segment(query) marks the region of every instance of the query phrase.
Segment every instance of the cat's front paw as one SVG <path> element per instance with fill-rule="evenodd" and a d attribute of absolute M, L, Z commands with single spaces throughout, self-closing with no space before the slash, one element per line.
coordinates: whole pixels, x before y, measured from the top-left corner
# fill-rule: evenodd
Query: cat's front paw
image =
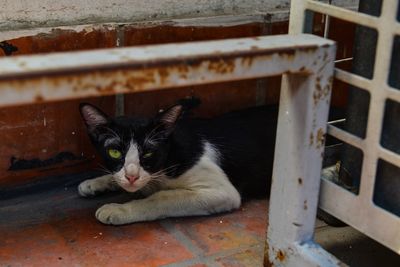
<path fill-rule="evenodd" d="M 97 194 L 96 187 L 93 180 L 86 180 L 82 182 L 81 182 L 78 187 L 78 192 L 80 196 L 85 197 L 89 197 L 93 196 Z"/>
<path fill-rule="evenodd" d="M 129 220 L 129 213 L 126 209 L 123 204 L 119 204 L 113 203 L 111 204 L 106 204 L 101 207 L 97 210 L 95 215 L 97 219 L 101 222 L 105 224 L 120 225 L 125 224 L 133 222 Z"/>

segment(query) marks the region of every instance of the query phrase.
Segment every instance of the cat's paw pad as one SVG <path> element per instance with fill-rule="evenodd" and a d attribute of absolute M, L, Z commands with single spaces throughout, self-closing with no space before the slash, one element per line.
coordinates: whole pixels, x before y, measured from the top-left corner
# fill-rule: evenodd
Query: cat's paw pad
<path fill-rule="evenodd" d="M 85 197 L 90 197 L 96 195 L 98 192 L 96 190 L 92 180 L 87 180 L 82 182 L 81 182 L 78 187 L 78 192 L 80 196 Z"/>
<path fill-rule="evenodd" d="M 97 210 L 95 215 L 97 219 L 101 222 L 105 224 L 119 225 L 123 224 L 130 223 L 130 222 L 127 217 L 127 213 L 122 204 L 118 204 L 112 203 L 113 204 L 108 204 L 104 205 Z"/>

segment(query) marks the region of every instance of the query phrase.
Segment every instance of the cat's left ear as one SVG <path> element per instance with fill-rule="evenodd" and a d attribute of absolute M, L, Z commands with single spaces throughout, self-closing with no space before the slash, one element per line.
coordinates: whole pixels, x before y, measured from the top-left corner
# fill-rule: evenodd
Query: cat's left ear
<path fill-rule="evenodd" d="M 97 127 L 108 123 L 109 119 L 107 115 L 99 109 L 91 104 L 83 103 L 81 104 L 80 105 L 80 112 L 83 119 L 85 123 L 89 130 L 90 131 L 92 131 Z"/>
<path fill-rule="evenodd" d="M 181 116 L 183 109 L 182 105 L 175 105 L 164 111 L 159 114 L 158 113 L 157 119 L 164 127 L 164 128 L 168 130 L 172 130 L 180 116 Z"/>

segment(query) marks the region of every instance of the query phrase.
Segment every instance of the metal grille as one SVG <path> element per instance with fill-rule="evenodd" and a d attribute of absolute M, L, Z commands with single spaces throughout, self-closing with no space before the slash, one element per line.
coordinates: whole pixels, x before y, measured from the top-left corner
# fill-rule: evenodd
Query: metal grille
<path fill-rule="evenodd" d="M 400 155 L 393 152 L 381 146 L 380 142 L 385 111 L 385 103 L 388 99 L 400 103 L 400 90 L 391 87 L 388 82 L 392 51 L 395 36 L 400 34 L 400 25 L 396 18 L 399 6 L 399 1 L 389 0 L 382 1 L 381 15 L 376 17 L 311 0 L 292 0 L 289 34 L 298 34 L 305 31 L 306 19 L 306 11 L 313 11 L 377 30 L 378 34 L 373 79 L 368 79 L 352 73 L 336 68 L 334 76 L 339 80 L 367 91 L 370 95 L 369 113 L 365 138 L 361 138 L 332 125 L 327 126 L 329 134 L 363 151 L 364 157 L 362 166 L 360 190 L 358 196 L 327 180 L 322 179 L 320 199 L 319 205 L 323 209 L 400 254 L 400 218 L 373 203 L 373 197 L 378 163 L 380 159 L 400 168 Z M 281 182 L 272 188 L 269 238 L 269 258 L 275 265 L 294 266 L 303 266 L 297 262 L 290 260 L 281 261 L 283 255 L 291 254 L 294 259 L 305 261 L 305 266 L 336 266 L 340 265 L 327 255 L 316 245 L 311 243 L 310 233 L 301 226 L 295 232 L 297 236 L 288 236 L 278 224 L 274 217 L 278 218 L 279 214 L 300 212 L 301 208 L 297 206 L 297 210 L 289 210 L 279 211 L 277 207 L 282 208 L 288 208 L 277 201 L 283 201 L 274 191 L 283 190 Z M 278 172 L 280 162 L 275 162 L 274 178 L 290 179 L 282 176 Z M 304 201 L 306 197 L 310 203 L 310 196 L 299 196 L 297 200 Z M 318 190 L 318 182 L 315 183 L 314 190 Z M 289 164 L 295 159 L 285 159 Z M 298 225 L 309 221 L 303 219 Z M 311 201 L 317 200 L 311 196 Z M 303 245 L 308 242 L 308 246 Z"/>

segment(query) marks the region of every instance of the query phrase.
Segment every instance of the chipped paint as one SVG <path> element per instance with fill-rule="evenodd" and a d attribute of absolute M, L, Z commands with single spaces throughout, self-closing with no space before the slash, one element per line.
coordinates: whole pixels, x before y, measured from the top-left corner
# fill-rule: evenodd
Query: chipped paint
<path fill-rule="evenodd" d="M 300 176 L 298 179 L 298 184 L 301 185 L 303 184 L 303 180 Z"/>
<path fill-rule="evenodd" d="M 174 44 L 128 48 L 122 48 L 83 52 L 64 53 L 39 56 L 6 58 L 0 59 L 0 105 L 12 105 L 20 103 L 37 103 L 75 98 L 131 92 L 136 92 L 217 82 L 272 76 L 284 73 L 313 73 L 312 69 L 304 64 L 308 57 L 316 54 L 318 47 L 333 42 L 308 35 L 294 37 L 290 36 L 273 36 L 204 42 L 200 42 L 192 44 Z"/>
<path fill-rule="evenodd" d="M 280 261 L 281 262 L 282 262 L 286 259 L 286 255 L 284 251 L 280 250 L 278 250 L 275 257 L 276 257 L 276 259 Z"/>
<path fill-rule="evenodd" d="M 323 147 L 325 143 L 325 139 L 327 137 L 325 137 L 326 135 L 323 129 L 321 128 L 319 128 L 317 132 L 316 139 L 316 145 L 317 149 L 323 148 Z"/>

